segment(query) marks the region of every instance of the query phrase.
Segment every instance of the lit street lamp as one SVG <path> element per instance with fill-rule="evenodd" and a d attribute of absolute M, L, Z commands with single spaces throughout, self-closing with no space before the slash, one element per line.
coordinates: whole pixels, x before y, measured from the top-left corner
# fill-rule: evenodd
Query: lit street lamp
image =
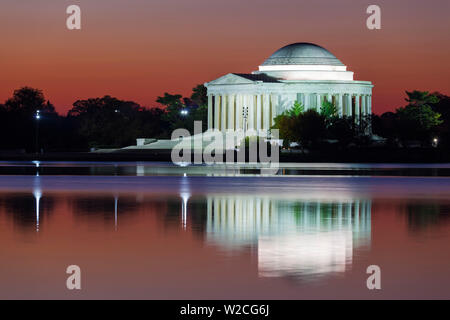
<path fill-rule="evenodd" d="M 42 193 L 40 189 L 35 189 L 33 192 L 36 204 L 36 231 L 39 232 L 40 210 L 40 200 L 42 196 Z"/>
<path fill-rule="evenodd" d="M 184 109 L 180 111 L 180 114 L 183 116 L 187 116 L 189 113 L 187 109 Z"/>
<path fill-rule="evenodd" d="M 36 126 L 35 125 L 36 129 L 35 139 L 35 145 L 36 153 L 39 153 L 39 121 L 41 118 L 40 110 L 37 110 L 35 114 Z"/>
<path fill-rule="evenodd" d="M 433 140 L 432 145 L 432 146 L 436 148 L 438 146 L 439 140 L 436 136 Z"/>
<path fill-rule="evenodd" d="M 242 113 L 244 122 L 243 124 L 244 130 L 244 140 L 246 136 L 247 123 L 248 113 L 248 107 L 244 106 L 243 109 Z"/>

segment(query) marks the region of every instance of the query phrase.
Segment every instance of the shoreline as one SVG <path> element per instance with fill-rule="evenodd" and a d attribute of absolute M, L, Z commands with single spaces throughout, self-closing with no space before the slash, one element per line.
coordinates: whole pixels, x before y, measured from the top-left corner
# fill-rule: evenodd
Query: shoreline
<path fill-rule="evenodd" d="M 450 177 L 450 163 L 371 163 L 301 162 L 284 162 L 276 164 L 246 163 L 189 164 L 181 163 L 177 164 L 170 161 L 160 161 L 126 160 L 116 161 L 112 160 L 94 161 L 86 159 L 82 161 L 64 160 L 60 161 L 48 160 L 22 160 L 0 161 L 0 177 L 25 176 L 86 176 L 97 177 L 102 176 L 133 177 L 154 177 L 158 176 L 175 177 L 312 177 L 439 177 L 446 178 Z"/>
<path fill-rule="evenodd" d="M 316 150 L 306 153 L 302 153 L 298 150 L 292 151 L 281 150 L 279 161 L 281 163 L 403 163 L 407 164 L 416 163 L 450 163 L 450 150 L 435 148 L 412 148 L 408 149 L 378 148 L 351 148 L 353 149 L 341 150 L 334 149 L 326 150 Z M 171 157 L 171 150 L 119 150 L 111 152 L 49 152 L 41 154 L 4 151 L 0 151 L 0 161 L 90 161 L 94 162 L 111 161 L 121 162 L 134 161 L 163 162 L 172 162 Z M 194 157 L 192 153 L 192 163 L 194 163 Z"/>

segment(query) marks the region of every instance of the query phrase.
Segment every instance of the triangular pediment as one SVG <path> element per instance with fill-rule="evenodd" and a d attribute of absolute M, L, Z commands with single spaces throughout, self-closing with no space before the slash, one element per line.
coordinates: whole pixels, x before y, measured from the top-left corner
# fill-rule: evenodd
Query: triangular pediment
<path fill-rule="evenodd" d="M 256 82 L 256 81 L 251 80 L 235 74 L 231 73 L 207 83 L 209 85 L 217 85 L 236 84 L 252 84 Z"/>

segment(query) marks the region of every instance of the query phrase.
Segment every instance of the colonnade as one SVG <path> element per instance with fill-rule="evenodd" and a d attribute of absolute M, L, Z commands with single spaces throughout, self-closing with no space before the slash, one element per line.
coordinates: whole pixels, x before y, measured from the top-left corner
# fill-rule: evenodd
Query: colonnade
<path fill-rule="evenodd" d="M 279 109 L 279 96 L 272 94 L 221 94 L 217 95 L 208 95 L 208 129 L 217 129 L 222 131 L 246 129 L 251 130 L 268 130 L 273 124 L 273 120 L 276 116 Z"/>
<path fill-rule="evenodd" d="M 302 93 L 298 95 L 298 101 L 302 103 L 305 107 L 305 111 L 312 109 L 319 111 L 324 101 L 332 102 L 336 106 L 339 117 L 348 116 L 353 116 L 357 117 L 360 115 L 368 115 L 372 113 L 371 95 L 347 93 L 321 94 L 323 93 Z"/>
<path fill-rule="evenodd" d="M 295 228 L 299 231 L 314 231 L 321 232 L 346 229 L 354 232 L 354 239 L 360 243 L 365 243 L 371 231 L 371 201 L 364 199 L 351 199 L 326 203 L 319 201 L 301 201 L 277 200 L 272 197 L 239 196 L 213 196 L 207 198 L 207 229 L 210 239 L 215 239 L 225 245 L 230 244 L 250 244 L 256 241 L 258 237 L 285 233 L 284 228 Z"/>
<path fill-rule="evenodd" d="M 223 131 L 244 129 L 251 130 L 265 131 L 272 127 L 274 118 L 279 114 L 291 108 L 296 100 L 302 103 L 306 111 L 312 109 L 319 111 L 324 101 L 332 102 L 336 106 L 339 117 L 347 116 L 354 117 L 356 123 L 360 122 L 361 116 L 372 115 L 372 96 L 368 94 L 344 93 L 300 93 L 274 94 L 270 93 L 264 94 L 212 94 L 208 95 L 208 129 L 215 129 Z"/>

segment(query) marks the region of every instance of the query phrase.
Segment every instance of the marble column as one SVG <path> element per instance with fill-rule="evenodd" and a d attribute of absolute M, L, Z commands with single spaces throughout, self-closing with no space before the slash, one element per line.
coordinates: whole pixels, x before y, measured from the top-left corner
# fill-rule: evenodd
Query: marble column
<path fill-rule="evenodd" d="M 243 129 L 244 129 L 244 121 L 243 114 L 244 108 L 245 108 L 247 104 L 246 100 L 246 96 L 243 94 L 241 94 L 240 97 L 240 115 L 239 113 L 240 121 L 240 128 Z"/>
<path fill-rule="evenodd" d="M 346 95 L 344 92 L 342 95 L 342 114 L 343 116 L 347 116 L 347 100 Z"/>
<path fill-rule="evenodd" d="M 221 98 L 220 95 L 215 95 L 214 98 L 214 129 L 219 130 L 220 130 L 220 102 Z"/>
<path fill-rule="evenodd" d="M 261 130 L 263 127 L 262 120 L 263 122 L 262 115 L 262 96 L 261 94 L 257 94 L 256 99 L 256 130 Z"/>
<path fill-rule="evenodd" d="M 352 116 L 352 96 L 351 94 L 347 94 L 346 97 L 346 110 L 347 116 Z"/>
<path fill-rule="evenodd" d="M 243 103 L 243 98 L 242 94 L 237 94 L 236 97 L 236 107 L 235 120 L 235 124 L 236 130 L 243 129 L 242 122 Z"/>
<path fill-rule="evenodd" d="M 355 121 L 358 125 L 360 122 L 360 95 L 355 95 Z"/>
<path fill-rule="evenodd" d="M 227 101 L 228 96 L 226 95 L 222 95 L 221 104 L 221 123 L 220 130 L 224 132 L 226 131 L 227 125 Z"/>
<path fill-rule="evenodd" d="M 368 116 L 371 116 L 372 114 L 372 95 L 368 95 L 368 101 L 367 106 L 368 112 Z M 368 134 L 372 135 L 372 126 L 371 122 L 369 122 L 368 127 Z"/>
<path fill-rule="evenodd" d="M 229 95 L 228 98 L 228 124 L 227 128 L 230 130 L 235 130 L 235 95 Z"/>
<path fill-rule="evenodd" d="M 300 98 L 299 102 L 301 103 L 301 106 L 302 104 L 305 108 L 306 104 L 306 94 L 302 93 L 300 94 Z"/>
<path fill-rule="evenodd" d="M 362 115 L 365 116 L 367 115 L 366 104 L 367 103 L 366 99 L 366 95 L 362 95 L 361 98 L 362 105 L 361 107 Z"/>
<path fill-rule="evenodd" d="M 336 106 L 338 113 L 339 117 L 343 117 L 344 112 L 343 105 L 343 95 L 341 94 L 336 94 Z"/>
<path fill-rule="evenodd" d="M 208 130 L 212 129 L 213 127 L 213 97 L 212 95 L 208 95 Z"/>
<path fill-rule="evenodd" d="M 332 95 L 331 94 L 327 94 L 327 101 L 330 103 L 332 103 Z"/>
<path fill-rule="evenodd" d="M 270 117 L 271 113 L 271 96 L 268 94 L 264 94 L 263 97 L 263 116 L 264 114 L 263 127 L 265 131 L 269 130 L 271 126 L 271 121 Z"/>
<path fill-rule="evenodd" d="M 311 102 L 312 98 L 311 100 L 311 95 L 310 93 L 306 93 L 305 96 L 305 103 L 304 108 L 305 106 L 305 111 L 312 109 Z"/>
<path fill-rule="evenodd" d="M 322 95 L 318 93 L 317 92 L 316 99 L 317 97 L 316 110 L 318 112 L 320 112 L 321 105 L 322 103 L 321 104 L 322 100 Z"/>
<path fill-rule="evenodd" d="M 254 130 L 255 128 L 255 97 L 253 94 L 249 94 L 251 95 L 248 95 L 248 130 Z"/>
<path fill-rule="evenodd" d="M 271 94 L 270 97 L 270 117 L 269 115 L 270 120 L 269 129 L 273 124 L 273 119 L 281 113 L 279 103 L 279 96 L 277 95 Z"/>

